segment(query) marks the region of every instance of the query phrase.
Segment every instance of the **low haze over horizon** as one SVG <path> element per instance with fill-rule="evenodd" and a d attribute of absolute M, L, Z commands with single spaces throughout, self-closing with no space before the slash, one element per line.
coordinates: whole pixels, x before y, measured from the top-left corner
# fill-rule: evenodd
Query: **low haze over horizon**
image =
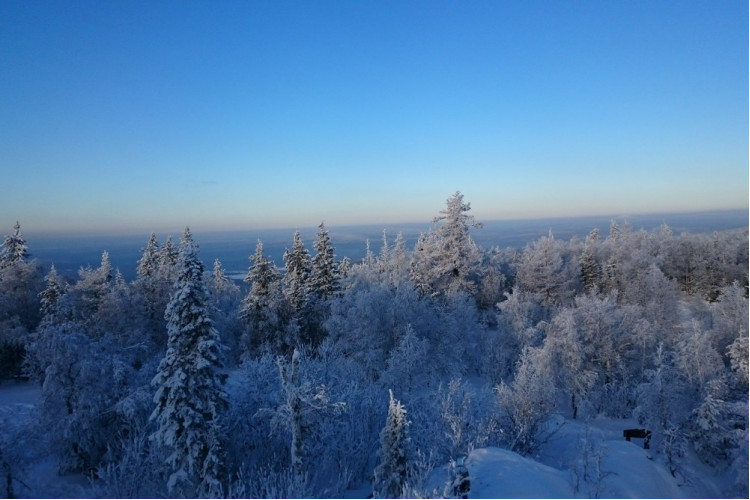
<path fill-rule="evenodd" d="M 748 2 L 374 2 L 71 2 L 0 2 L 0 94 L 0 155 L 5 187 L 0 206 L 6 233 L 18 218 L 25 232 L 173 231 L 186 225 L 199 231 L 316 226 L 322 219 L 330 226 L 430 221 L 453 192 L 461 190 L 478 220 L 746 209 L 748 205 Z"/>

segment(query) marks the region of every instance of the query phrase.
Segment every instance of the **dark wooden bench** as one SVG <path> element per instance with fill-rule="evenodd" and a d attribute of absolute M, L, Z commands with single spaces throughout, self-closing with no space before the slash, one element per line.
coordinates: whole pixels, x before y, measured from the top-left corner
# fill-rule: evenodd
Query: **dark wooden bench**
<path fill-rule="evenodd" d="M 651 431 L 644 429 L 626 429 L 623 431 L 623 435 L 627 441 L 631 441 L 631 438 L 639 438 L 644 439 L 643 445 L 644 449 L 649 449 L 650 445 Z"/>

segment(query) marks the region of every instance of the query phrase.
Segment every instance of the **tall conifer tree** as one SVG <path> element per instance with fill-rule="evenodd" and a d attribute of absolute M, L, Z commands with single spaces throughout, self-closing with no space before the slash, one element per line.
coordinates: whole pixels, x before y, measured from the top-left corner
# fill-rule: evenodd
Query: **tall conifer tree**
<path fill-rule="evenodd" d="M 309 253 L 302 243 L 300 231 L 295 231 L 292 249 L 284 251 L 284 259 L 286 272 L 283 279 L 284 285 L 284 294 L 295 312 L 296 315 L 300 315 L 304 308 L 308 300 L 309 286 L 309 282 L 311 270 L 311 262 Z"/>
<path fill-rule="evenodd" d="M 221 388 L 218 371 L 221 367 L 219 335 L 208 315 L 208 297 L 203 281 L 203 265 L 198 256 L 198 247 L 193 241 L 190 231 L 186 228 L 180 244 L 175 287 L 165 313 L 168 329 L 167 352 L 152 383 L 156 388 L 154 399 L 156 406 L 151 416 L 158 427 L 153 436 L 157 443 L 169 452 L 166 461 L 171 471 L 168 483 L 170 494 L 184 496 L 215 497 L 221 493 L 220 416 L 227 406 L 226 396 Z"/>
<path fill-rule="evenodd" d="M 26 242 L 21 233 L 19 221 L 17 221 L 14 226 L 14 233 L 6 237 L 2 246 L 2 251 L 0 251 L 0 268 L 4 268 L 16 262 L 23 261 L 28 257 L 28 248 Z"/>
<path fill-rule="evenodd" d="M 320 298 L 327 299 L 334 295 L 338 290 L 338 275 L 333 246 L 328 232 L 325 227 L 323 222 L 320 223 L 314 246 L 317 253 L 312 260 L 311 287 L 314 293 Z"/>

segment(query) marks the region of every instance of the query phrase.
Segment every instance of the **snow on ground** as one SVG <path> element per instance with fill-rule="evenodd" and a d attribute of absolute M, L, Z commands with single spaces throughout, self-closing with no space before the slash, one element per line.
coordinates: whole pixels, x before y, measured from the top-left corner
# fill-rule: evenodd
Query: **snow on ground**
<path fill-rule="evenodd" d="M 471 483 L 470 498 L 570 498 L 574 496 L 573 489 L 566 472 L 558 470 L 504 449 L 490 447 L 474 450 L 469 456 L 466 462 L 466 466 L 469 471 Z"/>
<path fill-rule="evenodd" d="M 85 492 L 86 479 L 79 475 L 62 476 L 58 474 L 56 459 L 52 456 L 45 456 L 43 436 L 32 427 L 27 427 L 41 395 L 41 389 L 38 383 L 6 381 L 0 384 L 0 422 L 3 432 L 0 436 L 0 446 L 11 446 L 9 450 L 0 450 L 10 454 L 14 477 L 14 494 L 21 498 L 78 498 Z"/>
<path fill-rule="evenodd" d="M 33 406 L 39 399 L 41 393 L 41 389 L 38 383 L 30 382 L 24 382 L 6 381 L 0 383 L 0 408 L 6 408 L 10 406 L 19 404 Z"/>
<path fill-rule="evenodd" d="M 693 454 L 687 454 L 681 465 L 684 474 L 673 477 L 662 461 L 661 456 L 643 448 L 643 440 L 625 441 L 622 434 L 623 429 L 639 427 L 634 420 L 608 419 L 595 419 L 587 422 L 559 419 L 553 426 L 558 429 L 541 447 L 535 457 L 525 457 L 505 449 L 491 447 L 473 450 L 466 461 L 471 483 L 469 498 L 723 498 L 728 485 L 714 470 L 701 464 Z M 431 482 L 441 491 L 438 485 L 448 482 L 447 469 L 442 468 L 434 474 Z"/>
<path fill-rule="evenodd" d="M 663 461 L 663 456 L 652 450 L 644 450 L 642 439 L 633 439 L 629 442 L 623 438 L 623 429 L 642 427 L 633 419 L 595 418 L 587 421 L 560 419 L 558 431 L 541 447 L 538 460 L 557 468 L 570 470 L 573 477 L 576 470 L 581 477 L 584 465 L 588 465 L 589 483 L 580 488 L 581 492 L 601 497 L 622 498 L 715 498 L 723 496 L 719 485 L 722 481 L 711 468 L 704 466 L 693 453 L 687 453 L 680 463 L 681 474 L 673 478 Z M 598 474 L 596 470 L 597 457 L 601 457 Z"/>
<path fill-rule="evenodd" d="M 34 384 L 29 382 L 15 382 L 12 381 L 0 383 L 0 423 L 3 427 L 6 435 L 10 432 L 12 432 L 27 421 L 34 407 L 40 396 L 41 390 L 38 384 Z"/>

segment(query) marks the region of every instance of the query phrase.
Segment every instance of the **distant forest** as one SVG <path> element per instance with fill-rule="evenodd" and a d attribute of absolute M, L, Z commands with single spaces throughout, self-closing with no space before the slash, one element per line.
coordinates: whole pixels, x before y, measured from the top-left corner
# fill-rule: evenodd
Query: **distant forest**
<path fill-rule="evenodd" d="M 59 472 L 91 478 L 91 495 L 103 497 L 341 497 L 347 489 L 368 482 L 375 497 L 427 495 L 419 487 L 431 464 L 446 463 L 479 447 L 498 446 L 532 457 L 553 414 L 576 420 L 598 416 L 635 419 L 650 432 L 652 453 L 678 475 L 683 455 L 695 452 L 706 465 L 733 475 L 738 494 L 748 494 L 748 229 L 676 234 L 666 225 L 650 232 L 612 223 L 606 235 L 594 230 L 584 239 L 559 240 L 551 233 L 521 248 L 479 248 L 469 229 L 479 226 L 462 194 L 456 191 L 411 249 L 399 234 L 357 262 L 336 258 L 335 243 L 322 223 L 313 242 L 291 233 L 280 270 L 258 242 L 242 285 L 228 278 L 220 260 L 205 270 L 189 228 L 178 242 L 152 235 L 144 244 L 134 280 L 126 281 L 103 252 L 99 268 L 81 268 L 75 281 L 33 260 L 18 223 L 4 241 L 0 258 L 0 380 L 31 380 L 41 386 L 41 398 L 30 424 L 0 429 L 0 495 L 11 496 L 30 462 L 53 458 Z"/>

